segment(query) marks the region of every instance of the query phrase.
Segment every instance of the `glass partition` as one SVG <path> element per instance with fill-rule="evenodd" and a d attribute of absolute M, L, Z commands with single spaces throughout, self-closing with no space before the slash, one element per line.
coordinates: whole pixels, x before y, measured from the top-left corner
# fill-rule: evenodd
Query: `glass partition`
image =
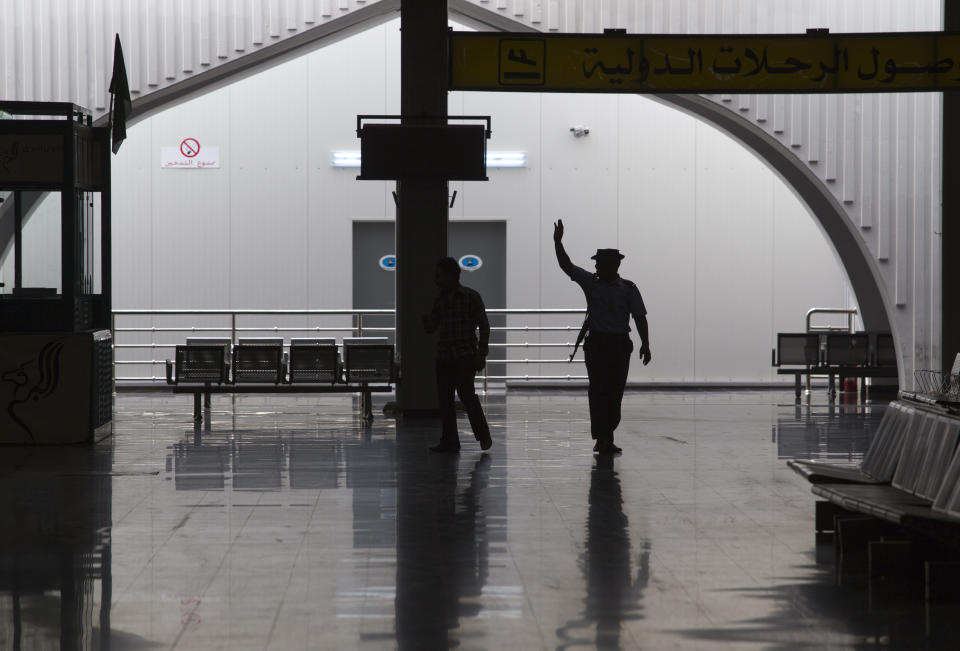
<path fill-rule="evenodd" d="M 39 296 L 54 296 L 62 293 L 61 244 L 61 193 L 54 191 L 35 191 L 18 190 L 0 192 L 0 295 Z"/>
<path fill-rule="evenodd" d="M 21 204 L 21 271 L 22 275 L 19 287 L 14 293 L 25 296 L 41 296 L 62 294 L 61 243 L 61 192 L 24 191 L 19 193 Z"/>
<path fill-rule="evenodd" d="M 0 307 L 0 332 L 79 332 L 106 328 L 110 326 L 109 193 L 109 130 L 93 126 L 89 113 L 73 104 L 4 102 L 3 109 L 23 119 L 0 119 Z M 49 113 L 59 117 L 44 120 Z"/>
<path fill-rule="evenodd" d="M 0 191 L 0 296 L 11 294 L 14 286 L 15 272 L 14 220 L 15 210 L 15 193 L 11 191 Z"/>
<path fill-rule="evenodd" d="M 79 252 L 77 257 L 81 280 L 81 293 L 85 295 L 98 295 L 102 293 L 101 265 L 101 217 L 102 213 L 101 192 L 79 192 L 78 197 L 78 224 Z"/>
<path fill-rule="evenodd" d="M 0 191 L 0 284 L 0 294 L 13 294 L 24 297 L 35 297 L 63 295 L 62 242 L 62 193 L 55 191 L 18 191 Z M 80 295 L 90 296 L 102 294 L 102 193 L 77 190 L 75 198 L 76 203 L 75 256 Z"/>

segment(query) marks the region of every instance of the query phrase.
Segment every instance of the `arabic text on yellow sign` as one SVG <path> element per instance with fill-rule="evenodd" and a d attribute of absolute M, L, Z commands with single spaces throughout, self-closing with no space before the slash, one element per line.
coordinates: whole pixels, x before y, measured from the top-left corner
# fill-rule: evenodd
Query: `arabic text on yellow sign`
<path fill-rule="evenodd" d="M 860 34 L 764 36 L 656 36 L 551 34 L 539 35 L 466 32 L 451 33 L 451 90 L 539 90 L 579 92 L 724 92 L 846 92 L 931 91 L 960 89 L 960 34 L 933 32 L 901 34 Z"/>

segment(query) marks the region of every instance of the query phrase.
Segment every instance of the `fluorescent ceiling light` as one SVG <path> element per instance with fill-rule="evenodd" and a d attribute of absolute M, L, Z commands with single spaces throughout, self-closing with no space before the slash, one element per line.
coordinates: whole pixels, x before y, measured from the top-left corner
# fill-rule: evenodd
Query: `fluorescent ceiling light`
<path fill-rule="evenodd" d="M 489 151 L 486 155 L 486 166 L 493 168 L 513 168 L 526 167 L 527 163 L 526 152 L 522 151 Z M 334 167 L 351 167 L 355 168 L 361 166 L 361 154 L 359 150 L 346 150 L 344 151 L 331 151 L 330 165 Z"/>
<path fill-rule="evenodd" d="M 526 152 L 522 151 L 488 151 L 486 155 L 486 163 L 487 167 L 503 168 L 526 167 L 527 162 L 526 157 Z"/>
<path fill-rule="evenodd" d="M 331 166 L 336 167 L 361 167 L 361 152 L 358 150 L 352 150 L 350 151 L 331 151 Z"/>

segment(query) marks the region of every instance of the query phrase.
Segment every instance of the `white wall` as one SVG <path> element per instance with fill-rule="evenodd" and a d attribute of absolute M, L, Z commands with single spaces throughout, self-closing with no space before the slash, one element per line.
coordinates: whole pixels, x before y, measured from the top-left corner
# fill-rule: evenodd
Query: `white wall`
<path fill-rule="evenodd" d="M 639 284 L 649 308 L 655 362 L 648 368 L 633 364 L 632 380 L 761 381 L 776 379 L 768 362 L 777 330 L 801 330 L 808 307 L 846 305 L 845 279 L 825 238 L 791 191 L 758 160 L 728 137 L 688 116 L 638 96 L 452 93 L 450 114 L 490 114 L 493 118 L 492 150 L 527 150 L 529 167 L 517 170 L 490 170 L 490 183 L 451 184 L 460 192 L 451 219 L 505 219 L 508 227 L 508 306 L 513 307 L 575 307 L 583 304 L 578 289 L 557 269 L 552 248 L 552 221 L 561 216 L 567 226 L 567 248 L 576 262 L 586 266 L 595 247 L 618 247 L 627 254 L 621 273 Z M 391 22 L 163 112 L 132 127 L 114 165 L 114 307 L 119 308 L 351 308 L 351 224 L 354 219 L 393 217 L 392 183 L 355 181 L 356 170 L 330 168 L 330 150 L 360 148 L 354 134 L 356 114 L 399 112 L 399 23 Z M 220 170 L 160 170 L 160 147 L 174 146 L 187 136 L 221 148 Z M 543 364 L 541 369 L 514 372 L 582 373 L 582 368 Z M 591 135 L 577 140 L 568 130 L 574 123 L 589 126 Z"/>

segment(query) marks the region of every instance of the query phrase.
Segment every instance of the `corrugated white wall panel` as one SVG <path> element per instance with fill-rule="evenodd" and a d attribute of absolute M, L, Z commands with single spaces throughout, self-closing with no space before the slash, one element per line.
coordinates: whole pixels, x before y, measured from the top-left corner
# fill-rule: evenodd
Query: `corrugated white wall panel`
<path fill-rule="evenodd" d="M 758 344 L 769 340 L 773 329 L 771 303 L 773 295 L 773 176 L 760 172 L 756 158 L 743 148 L 732 148 L 728 137 L 705 125 L 697 125 L 695 163 L 697 206 L 695 228 L 696 309 L 695 322 L 696 344 L 696 376 L 708 381 L 734 381 L 751 376 L 751 372 L 769 352 Z M 804 281 L 801 274 L 794 272 L 779 289 L 789 292 Z M 832 289 L 837 290 L 842 283 L 842 276 L 838 273 Z"/>
<path fill-rule="evenodd" d="M 307 121 L 298 125 L 308 135 L 310 146 L 310 183 L 305 196 L 309 203 L 309 305 L 313 307 L 344 308 L 352 305 L 352 267 L 351 263 L 352 219 L 382 218 L 393 215 L 392 182 L 356 182 L 357 169 L 335 169 L 330 166 L 330 153 L 334 150 L 359 150 L 359 142 L 355 134 L 357 114 L 399 113 L 399 92 L 388 93 L 389 88 L 398 87 L 399 71 L 394 60 L 400 42 L 380 28 L 359 34 L 308 56 L 309 76 L 309 113 Z M 351 67 L 342 65 L 343 61 L 371 62 L 361 83 L 353 83 Z M 331 219 L 329 215 L 339 215 L 343 219 Z"/>
<path fill-rule="evenodd" d="M 528 117 L 539 115 L 543 109 L 543 96 L 500 93 L 476 94 L 456 93 L 451 98 L 451 110 L 462 110 L 463 114 L 487 114 L 497 116 L 497 125 L 488 146 L 490 150 L 527 150 L 529 166 L 523 169 L 488 169 L 489 183 L 464 182 L 451 184 L 451 191 L 457 189 L 458 195 L 452 215 L 452 220 L 471 219 L 505 220 L 508 262 L 507 302 L 509 306 L 529 304 L 533 307 L 548 307 L 563 304 L 564 296 L 544 296 L 556 289 L 554 282 L 544 282 L 541 262 L 545 253 L 552 253 L 552 242 L 542 238 L 544 220 L 551 219 L 544 211 L 540 192 L 532 189 L 541 187 L 542 175 L 546 162 L 541 142 L 552 132 Z M 552 374 L 565 373 L 571 370 L 551 365 L 538 365 L 525 369 L 519 366 L 511 368 L 511 372 Z M 545 336 L 523 332 L 510 334 L 507 341 L 567 341 L 565 337 Z M 570 321 L 544 317 L 541 325 L 567 325 Z M 516 354 L 536 358 L 536 351 L 521 351 L 516 348 Z M 522 325 L 523 318 L 511 318 L 507 325 Z M 528 116 L 524 119 L 503 119 L 506 114 Z M 543 356 L 558 358 L 558 348 Z"/>
<path fill-rule="evenodd" d="M 126 231 L 128 235 L 148 239 L 151 246 L 152 306 L 181 304 L 185 307 L 216 309 L 231 307 L 232 269 L 232 232 L 239 222 L 264 218 L 255 212 L 248 212 L 234 202 L 235 191 L 243 191 L 233 179 L 235 157 L 231 148 L 232 105 L 229 91 L 206 94 L 184 105 L 184 110 L 166 111 L 149 120 L 151 141 L 145 164 L 149 172 L 151 202 L 137 210 L 149 209 L 151 216 L 149 233 L 136 229 Z M 203 170 L 160 169 L 161 147 L 177 147 L 187 137 L 196 138 L 201 145 L 219 145 L 223 159 L 220 168 Z M 114 193 L 119 196 L 125 191 L 139 194 L 143 186 L 123 181 L 127 160 L 123 148 L 115 160 Z M 141 295 L 134 286 L 135 293 L 125 300 L 115 289 L 115 306 L 128 304 L 133 308 L 141 307 Z M 132 219 L 141 222 L 139 217 L 114 211 L 114 221 Z M 128 242 L 115 239 L 114 247 L 121 248 Z"/>
<path fill-rule="evenodd" d="M 656 347 L 662 351 L 650 372 L 659 377 L 672 377 L 682 380 L 697 378 L 698 337 L 696 327 L 698 314 L 703 312 L 698 291 L 697 228 L 707 207 L 701 201 L 699 170 L 704 163 L 697 146 L 702 125 L 683 114 L 660 105 L 633 97 L 623 97 L 621 101 L 619 135 L 624 144 L 620 149 L 620 244 L 628 255 L 623 264 L 623 275 L 640 283 L 653 321 L 666 318 L 671 325 L 664 328 L 656 327 Z M 553 252 L 545 246 L 543 274 L 552 278 L 557 272 Z M 582 299 L 569 289 L 564 304 L 575 304 Z M 650 137 L 653 124 L 661 135 Z M 665 282 L 649 282 L 655 278 L 662 278 Z M 589 236 L 587 246 L 596 240 Z M 668 258 L 659 252 L 669 252 Z"/>
<path fill-rule="evenodd" d="M 225 153 L 231 174 L 230 211 L 233 216 L 242 215 L 244 219 L 231 219 L 229 250 L 230 254 L 230 305 L 263 308 L 279 308 L 307 302 L 309 252 L 306 247 L 310 214 L 304 207 L 308 189 L 309 141 L 305 136 L 305 127 L 311 119 L 308 100 L 309 92 L 308 61 L 302 57 L 278 68 L 265 78 L 251 77 L 229 87 L 229 132 L 225 139 L 228 149 Z"/>
<path fill-rule="evenodd" d="M 341 0 L 338 10 L 327 9 L 318 20 L 315 0 L 84 0 L 4 0 L 0 5 L 0 91 L 4 99 L 74 102 L 101 114 L 109 107 L 107 89 L 112 70 L 114 33 L 121 35 L 133 98 L 164 88 L 245 53 L 252 52 L 344 16 L 358 9 L 375 4 L 380 0 Z"/>
<path fill-rule="evenodd" d="M 159 166 L 159 153 L 153 141 L 154 120 L 148 120 L 131 127 L 116 162 L 123 165 L 123 176 L 115 180 L 112 202 L 113 222 L 113 284 L 115 303 L 120 300 L 132 309 L 147 308 L 155 304 L 153 293 L 154 270 L 152 237 L 154 213 L 154 184 L 152 176 Z M 171 265 L 173 256 L 179 256 L 180 247 L 159 253 L 165 265 Z"/>

